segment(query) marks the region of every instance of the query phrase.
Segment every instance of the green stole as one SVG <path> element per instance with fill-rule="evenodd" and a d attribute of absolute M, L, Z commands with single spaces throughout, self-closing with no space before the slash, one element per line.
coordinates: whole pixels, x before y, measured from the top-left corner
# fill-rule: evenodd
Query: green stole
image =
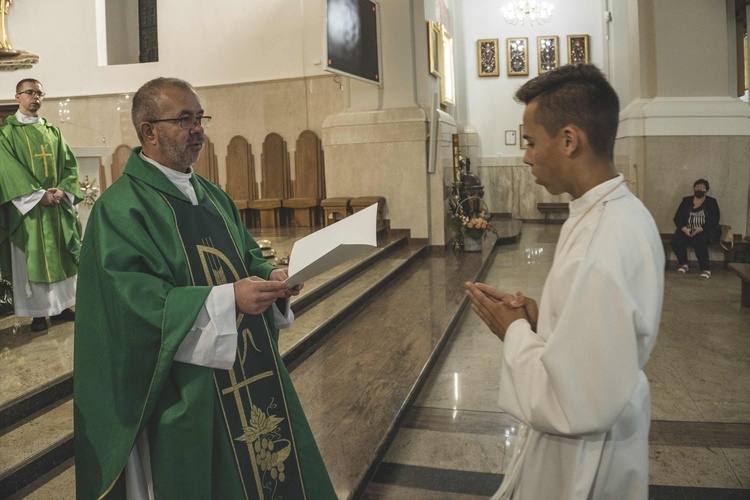
<path fill-rule="evenodd" d="M 237 358 L 231 370 L 214 369 L 214 383 L 243 490 L 246 498 L 299 499 L 306 498 L 296 445 L 271 330 L 263 315 L 238 314 L 237 318 L 238 344 Z M 188 202 L 162 194 L 172 210 L 193 285 L 213 286 L 234 282 L 249 276 L 236 244 L 225 221 L 210 198 L 204 203 L 194 206 Z"/>

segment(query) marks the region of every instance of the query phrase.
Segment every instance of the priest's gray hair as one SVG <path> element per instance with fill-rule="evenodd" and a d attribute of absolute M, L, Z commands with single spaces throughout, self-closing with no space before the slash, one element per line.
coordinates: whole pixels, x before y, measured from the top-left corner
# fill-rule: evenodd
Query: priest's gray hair
<path fill-rule="evenodd" d="M 160 119 L 164 109 L 164 103 L 161 97 L 161 90 L 168 88 L 176 88 L 195 93 L 194 87 L 189 83 L 183 80 L 177 78 L 159 77 L 144 84 L 136 93 L 132 102 L 131 118 L 139 140 L 143 145 L 143 138 L 139 128 L 139 125 L 150 120 Z"/>

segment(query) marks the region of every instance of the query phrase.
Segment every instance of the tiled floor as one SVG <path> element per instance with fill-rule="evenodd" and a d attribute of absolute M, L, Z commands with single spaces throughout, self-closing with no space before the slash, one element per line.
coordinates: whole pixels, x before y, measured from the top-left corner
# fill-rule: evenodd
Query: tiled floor
<path fill-rule="evenodd" d="M 715 265 L 710 281 L 700 281 L 696 272 L 682 276 L 667 270 L 663 316 L 658 340 L 646 370 L 652 390 L 652 420 L 650 452 L 650 499 L 689 498 L 718 499 L 750 498 L 750 309 L 741 309 L 739 278 Z M 489 497 L 503 479 L 505 445 L 513 439 L 515 420 L 499 409 L 497 396 L 500 343 L 468 307 L 398 432 L 364 497 L 374 499 L 427 498 L 477 499 Z M 509 291 L 521 290 L 529 296 L 539 298 L 551 263 L 560 226 L 525 224 L 520 243 L 498 247 L 485 281 Z"/>

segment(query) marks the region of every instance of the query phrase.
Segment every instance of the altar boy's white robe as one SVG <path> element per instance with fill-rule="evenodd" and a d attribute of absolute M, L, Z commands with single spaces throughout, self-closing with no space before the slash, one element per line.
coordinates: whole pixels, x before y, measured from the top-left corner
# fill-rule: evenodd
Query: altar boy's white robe
<path fill-rule="evenodd" d="M 590 499 L 646 499 L 648 492 L 648 436 L 650 421 L 650 396 L 648 382 L 643 370 L 656 339 L 661 315 L 664 283 L 664 251 L 654 220 L 642 203 L 630 192 L 621 175 L 599 185 L 570 203 L 570 216 L 562 228 L 553 263 L 540 300 L 537 333 L 533 332 L 527 320 L 517 320 L 508 327 L 504 343 L 500 385 L 500 407 L 530 427 L 524 458 L 520 465 L 514 498 L 539 500 Z M 584 212 L 609 191 L 589 212 Z"/>

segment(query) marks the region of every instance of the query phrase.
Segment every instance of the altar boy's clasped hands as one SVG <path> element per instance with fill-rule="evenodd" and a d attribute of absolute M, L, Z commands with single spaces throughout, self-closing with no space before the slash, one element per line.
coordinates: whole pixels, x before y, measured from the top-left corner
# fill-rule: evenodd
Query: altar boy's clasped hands
<path fill-rule="evenodd" d="M 490 329 L 500 340 L 504 340 L 506 332 L 511 323 L 519 319 L 525 319 L 530 323 L 532 330 L 536 331 L 538 316 L 538 307 L 535 300 L 524 296 L 520 291 L 514 295 L 480 282 L 472 283 L 468 281 L 465 285 L 467 295 L 472 303 L 472 308 L 475 312 L 487 325 Z"/>

